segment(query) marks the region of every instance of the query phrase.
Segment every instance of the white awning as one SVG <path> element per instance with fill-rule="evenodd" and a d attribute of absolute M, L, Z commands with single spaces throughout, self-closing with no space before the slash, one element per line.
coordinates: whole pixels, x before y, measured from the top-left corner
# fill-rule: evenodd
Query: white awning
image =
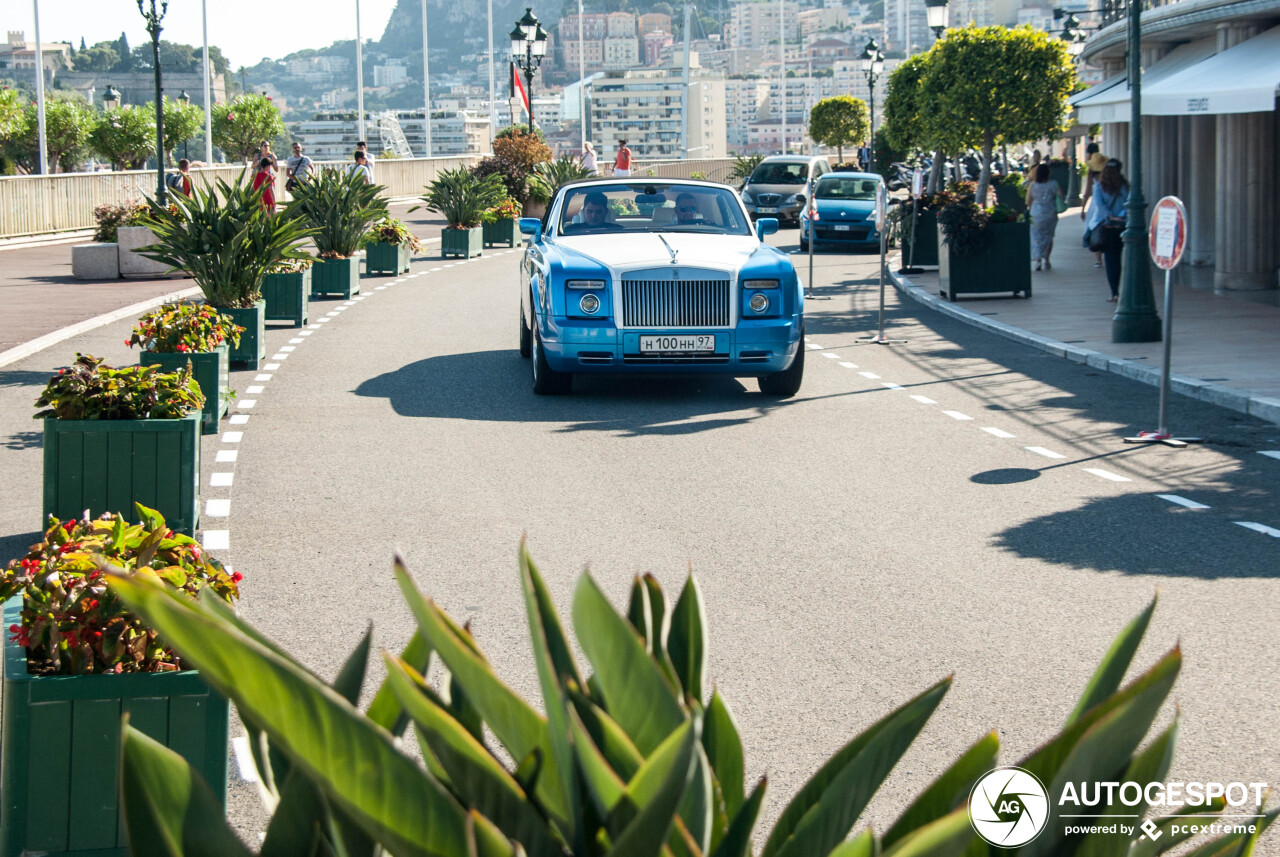
<path fill-rule="evenodd" d="M 1077 121 L 1088 124 L 1118 122 L 1128 122 L 1130 118 L 1130 86 L 1122 76 L 1118 84 L 1087 98 L 1075 102 Z M 1142 96 L 1145 109 L 1150 87 L 1187 68 L 1213 55 L 1216 49 L 1216 41 L 1213 37 L 1181 45 L 1142 71 Z"/>
<path fill-rule="evenodd" d="M 1144 85 L 1142 96 L 1142 111 L 1144 115 L 1181 115 L 1271 112 L 1275 109 L 1277 92 L 1280 87 L 1280 26 L 1267 31 L 1166 78 L 1149 89 Z"/>
<path fill-rule="evenodd" d="M 1069 103 L 1072 107 L 1077 107 L 1083 103 L 1124 82 L 1127 75 L 1119 74 L 1092 86 L 1073 95 L 1068 99 Z"/>

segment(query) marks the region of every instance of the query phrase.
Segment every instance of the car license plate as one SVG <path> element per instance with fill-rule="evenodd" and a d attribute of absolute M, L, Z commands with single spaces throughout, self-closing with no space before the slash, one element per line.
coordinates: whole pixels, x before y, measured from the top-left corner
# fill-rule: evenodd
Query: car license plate
<path fill-rule="evenodd" d="M 694 352 L 715 352 L 715 335 L 705 335 L 657 335 L 640 337 L 640 351 L 644 353 Z"/>
<path fill-rule="evenodd" d="M 849 224 L 837 224 L 833 227 L 837 231 L 850 231 L 851 228 Z"/>
<path fill-rule="evenodd" d="M 764 214 L 770 214 L 777 213 L 778 209 L 775 207 L 757 207 L 757 213 Z"/>

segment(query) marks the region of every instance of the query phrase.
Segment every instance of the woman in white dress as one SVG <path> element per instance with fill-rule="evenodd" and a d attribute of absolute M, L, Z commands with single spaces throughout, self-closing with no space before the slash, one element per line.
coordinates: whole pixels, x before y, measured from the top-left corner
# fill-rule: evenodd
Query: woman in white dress
<path fill-rule="evenodd" d="M 1032 220 L 1031 233 L 1032 256 L 1035 261 L 1035 270 L 1050 270 L 1052 266 L 1049 259 L 1052 250 L 1058 217 L 1056 205 L 1058 197 L 1064 196 L 1056 181 L 1051 180 L 1048 163 L 1039 163 L 1032 173 L 1033 179 L 1027 186 L 1026 203 Z"/>

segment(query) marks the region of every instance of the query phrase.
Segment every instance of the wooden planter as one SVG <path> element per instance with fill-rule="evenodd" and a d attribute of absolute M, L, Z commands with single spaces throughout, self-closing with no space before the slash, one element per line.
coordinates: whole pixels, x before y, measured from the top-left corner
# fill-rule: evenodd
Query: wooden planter
<path fill-rule="evenodd" d="M 297 328 L 309 323 L 309 297 L 311 289 L 311 269 L 297 273 L 282 273 L 268 274 L 263 278 L 262 293 L 265 305 L 264 314 L 264 321 L 289 321 Z"/>
<path fill-rule="evenodd" d="M 206 434 L 218 432 L 219 422 L 226 413 L 229 405 L 229 344 L 223 343 L 210 352 L 182 353 L 163 353 L 142 351 L 139 363 L 144 366 L 159 366 L 166 373 L 176 371 L 191 363 L 194 377 L 206 399 L 201 416 L 202 431 Z"/>
<path fill-rule="evenodd" d="M 320 259 L 312 266 L 311 291 L 311 298 L 332 294 L 336 294 L 348 299 L 360 292 L 359 275 L 359 256 L 354 256 L 343 259 Z"/>
<path fill-rule="evenodd" d="M 209 689 L 197 671 L 114 675 L 36 676 L 26 672 L 26 650 L 9 641 L 5 633 L 3 665 L 3 734 L 0 766 L 0 854 L 99 857 L 128 854 L 119 798 L 120 717 L 128 712 L 131 725 L 182 755 L 203 775 L 225 807 L 228 754 L 228 701 Z M 4 602 L 4 626 L 20 623 L 21 596 Z"/>
<path fill-rule="evenodd" d="M 483 227 L 478 226 L 466 229 L 447 227 L 442 231 L 442 257 L 457 256 L 464 258 L 481 255 L 483 248 Z"/>
<path fill-rule="evenodd" d="M 371 276 L 378 275 L 394 275 L 409 272 L 411 253 L 408 244 L 391 244 L 383 242 L 377 242 L 366 247 L 366 274 Z"/>
<path fill-rule="evenodd" d="M 266 357 L 265 327 L 265 300 L 259 300 L 253 307 L 243 308 L 219 308 L 219 311 L 232 317 L 237 325 L 245 329 L 240 338 L 239 345 L 231 347 L 229 355 L 230 362 L 248 369 L 257 369 L 261 360 Z"/>
<path fill-rule="evenodd" d="M 514 248 L 522 242 L 522 236 L 520 232 L 517 219 L 500 219 L 494 222 L 482 224 L 483 236 L 483 246 L 498 244 Z"/>
<path fill-rule="evenodd" d="M 132 521 L 137 501 L 161 513 L 171 528 L 192 536 L 200 520 L 200 428 L 202 413 L 196 412 L 174 419 L 112 420 L 44 420 L 42 529 L 50 513 L 62 520 L 78 518 L 87 510 L 92 518 L 107 512 L 119 512 Z"/>
<path fill-rule="evenodd" d="M 902 224 L 902 264 L 916 266 L 935 266 L 939 265 L 938 254 L 938 236 L 936 210 L 922 210 L 917 216 L 914 231 L 915 248 L 912 253 L 912 229 L 910 217 L 904 217 Z"/>
<path fill-rule="evenodd" d="M 985 227 L 987 244 L 980 252 L 966 256 L 958 256 L 950 251 L 938 228 L 939 256 L 939 284 L 942 295 L 953 301 L 962 293 L 991 293 L 1012 292 L 1015 296 L 1021 293 L 1030 298 L 1032 293 L 1029 222 L 1015 223 L 991 223 Z"/>

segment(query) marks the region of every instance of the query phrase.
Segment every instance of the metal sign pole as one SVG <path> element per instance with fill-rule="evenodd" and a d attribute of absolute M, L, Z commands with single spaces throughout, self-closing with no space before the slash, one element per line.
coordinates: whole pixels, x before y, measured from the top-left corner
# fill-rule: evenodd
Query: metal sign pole
<path fill-rule="evenodd" d="M 1157 443 L 1176 448 L 1185 448 L 1188 444 L 1201 442 L 1201 438 L 1189 437 L 1174 438 L 1168 428 L 1167 413 L 1171 375 L 1171 354 L 1173 298 L 1170 271 L 1180 263 L 1187 239 L 1187 218 L 1185 207 L 1177 197 L 1168 196 L 1161 199 L 1153 208 L 1149 234 L 1149 247 L 1151 256 L 1156 265 L 1165 271 L 1163 335 L 1163 361 L 1159 393 L 1158 428 L 1155 432 L 1144 431 L 1133 437 L 1124 437 L 1124 443 Z"/>
<path fill-rule="evenodd" d="M 878 344 L 885 345 L 907 343 L 905 339 L 892 340 L 886 339 L 884 335 L 885 319 L 885 295 L 886 241 L 885 230 L 887 202 L 885 185 L 880 183 L 877 190 L 875 213 L 875 220 L 879 237 L 879 307 L 878 334 L 875 338 L 855 340 L 855 344 Z"/>
<path fill-rule="evenodd" d="M 812 297 L 812 293 L 814 254 L 816 239 L 816 229 L 815 225 L 816 207 L 814 200 L 815 183 L 812 177 L 810 177 L 807 202 L 808 214 L 808 229 L 809 233 L 808 248 L 809 276 L 806 286 L 806 298 Z"/>

